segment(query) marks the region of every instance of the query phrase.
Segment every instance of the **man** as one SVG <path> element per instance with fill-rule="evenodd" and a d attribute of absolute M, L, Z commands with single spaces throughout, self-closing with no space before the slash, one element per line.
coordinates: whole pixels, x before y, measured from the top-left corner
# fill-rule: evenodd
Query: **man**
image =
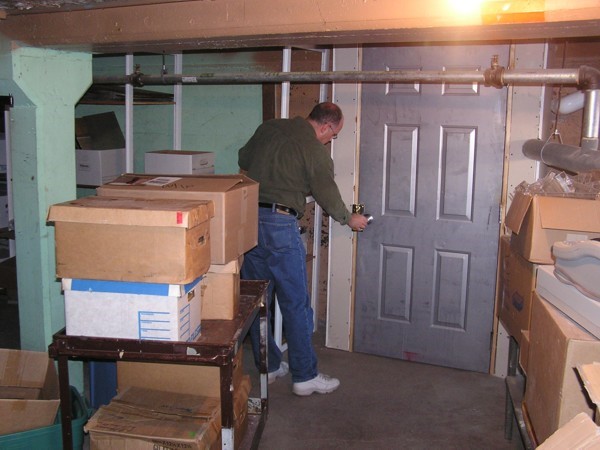
<path fill-rule="evenodd" d="M 276 119 L 263 123 L 239 152 L 239 166 L 251 178 L 259 182 L 259 215 L 258 246 L 246 253 L 241 271 L 241 279 L 270 280 L 269 299 L 276 292 L 281 311 L 288 348 L 289 365 L 282 360 L 282 354 L 274 341 L 272 331 L 269 326 L 268 357 L 269 384 L 292 371 L 293 394 L 305 396 L 315 393 L 330 393 L 339 387 L 340 381 L 318 372 L 316 356 L 312 345 L 313 315 L 307 285 L 306 254 L 300 235 L 297 220 L 304 212 L 306 195 L 312 195 L 317 203 L 335 220 L 357 231 L 365 230 L 368 222 L 363 215 L 351 213 L 344 203 L 334 180 L 333 162 L 325 145 L 337 137 L 343 126 L 343 116 L 339 106 L 326 101 L 315 106 L 308 118 Z M 259 362 L 259 324 L 256 320 L 250 331 L 254 352 L 255 363 Z"/>

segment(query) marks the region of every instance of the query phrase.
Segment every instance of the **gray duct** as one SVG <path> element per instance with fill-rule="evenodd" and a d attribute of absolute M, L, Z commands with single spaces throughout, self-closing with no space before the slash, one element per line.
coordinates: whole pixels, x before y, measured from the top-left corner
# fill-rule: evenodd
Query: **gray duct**
<path fill-rule="evenodd" d="M 572 172 L 577 173 L 600 169 L 600 152 L 596 150 L 588 150 L 573 146 L 557 143 L 550 143 L 537 139 L 532 139 L 526 141 L 522 149 L 524 155 L 531 159 L 543 162 L 544 164 Z"/>

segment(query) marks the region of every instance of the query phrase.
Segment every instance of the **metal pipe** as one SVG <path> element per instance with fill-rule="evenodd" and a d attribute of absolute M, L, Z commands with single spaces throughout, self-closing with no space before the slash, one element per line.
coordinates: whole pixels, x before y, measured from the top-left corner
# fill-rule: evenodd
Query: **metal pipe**
<path fill-rule="evenodd" d="M 584 91 L 584 106 L 583 125 L 581 145 L 583 150 L 598 150 L 598 142 L 600 122 L 600 90 L 596 89 Z"/>
<path fill-rule="evenodd" d="M 350 82 L 439 83 L 480 83 L 490 86 L 501 87 L 508 84 L 549 84 L 578 85 L 579 78 L 579 69 L 542 69 L 534 71 L 526 70 L 510 70 L 499 67 L 482 71 L 429 71 L 407 70 L 381 71 L 339 71 L 317 72 L 250 72 L 228 73 L 202 73 L 195 75 L 146 75 L 140 72 L 125 76 L 98 76 L 93 79 L 94 84 L 112 85 L 117 84 L 132 84 L 136 86 L 153 85 L 191 84 L 204 85 L 231 84 L 250 84 L 291 82 L 295 83 Z"/>

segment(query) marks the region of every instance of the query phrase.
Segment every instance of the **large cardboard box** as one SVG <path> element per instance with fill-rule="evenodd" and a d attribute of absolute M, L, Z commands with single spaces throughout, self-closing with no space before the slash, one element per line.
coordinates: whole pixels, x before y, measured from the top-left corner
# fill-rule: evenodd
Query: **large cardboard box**
<path fill-rule="evenodd" d="M 132 387 L 160 390 L 183 394 L 199 395 L 220 398 L 220 367 L 212 366 L 191 365 L 160 363 L 152 363 L 124 361 L 117 361 L 117 384 L 119 391 Z M 241 347 L 233 361 L 233 372 L 232 383 L 235 387 L 239 386 L 243 378 L 243 353 Z"/>
<path fill-rule="evenodd" d="M 16 433 L 52 425 L 55 420 L 60 401 L 59 398 L 58 379 L 53 361 L 49 357 L 47 353 L 41 352 L 0 349 L 0 418 L 0 435 Z"/>
<path fill-rule="evenodd" d="M 177 150 L 159 150 L 145 153 L 145 173 L 150 174 L 175 175 L 189 174 L 194 175 L 203 175 L 214 174 L 214 169 L 215 157 L 213 152 Z"/>
<path fill-rule="evenodd" d="M 76 182 L 78 185 L 91 186 L 99 186 L 116 178 L 126 171 L 125 147 L 115 149 L 101 149 L 97 150 L 85 149 L 76 149 Z"/>
<path fill-rule="evenodd" d="M 203 302 L 202 305 L 202 314 L 204 319 L 209 320 L 232 320 L 237 314 L 239 306 L 240 288 L 240 272 L 243 256 L 225 265 L 212 264 L 207 272 L 202 279 L 201 284 Z"/>
<path fill-rule="evenodd" d="M 209 200 L 214 202 L 215 214 L 210 224 L 211 248 L 211 264 L 226 264 L 242 255 L 247 251 L 257 245 L 258 231 L 258 183 L 243 175 L 219 175 L 191 177 L 162 177 L 147 175 L 128 174 L 96 189 L 99 196 L 201 200 Z"/>
<path fill-rule="evenodd" d="M 201 299 L 200 278 L 185 285 L 176 285 L 149 283 L 71 279 L 65 278 L 62 283 L 65 300 L 66 335 L 136 339 L 147 340 L 190 341 L 197 339 L 201 331 Z"/>
<path fill-rule="evenodd" d="M 215 449 L 221 449 L 221 413 L 220 402 L 217 398 L 132 387 L 121 392 L 109 405 L 101 407 L 88 422 L 84 429 L 90 433 L 92 448 L 100 450 L 107 449 L 154 450 L 158 448 Z M 251 386 L 249 376 L 245 375 L 233 395 L 234 429 L 234 449 L 239 448 L 247 428 L 247 419 L 248 399 Z"/>
<path fill-rule="evenodd" d="M 551 249 L 554 242 L 591 239 L 600 237 L 600 201 L 568 197 L 533 196 L 520 193 L 516 193 L 507 214 L 505 223 L 512 232 L 511 241 L 511 247 L 529 261 L 540 264 L 554 264 Z"/>
<path fill-rule="evenodd" d="M 589 402 L 576 372 L 577 366 L 600 360 L 600 341 L 586 331 L 549 303 L 536 294 L 533 299 L 527 381 L 524 402 L 538 442 L 543 442 L 554 432 L 578 414 L 584 412 L 592 418 L 594 411 Z"/>
<path fill-rule="evenodd" d="M 210 265 L 209 219 L 213 216 L 213 204 L 207 201 L 134 199 L 93 196 L 50 206 L 48 221 L 55 223 L 56 263 L 56 275 L 61 278 L 94 279 L 175 284 L 188 284 L 205 273 Z"/>
<path fill-rule="evenodd" d="M 120 392 L 108 405 L 102 406 L 88 421 L 83 430 L 90 433 L 91 447 L 95 449 L 122 449 L 149 450 L 182 448 L 200 450 L 215 448 L 219 435 L 219 400 L 215 398 L 137 388 L 133 387 Z"/>
<path fill-rule="evenodd" d="M 554 433 L 540 445 L 536 447 L 539 450 L 557 450 L 580 449 L 588 449 L 586 450 L 600 449 L 600 429 L 592 420 L 589 416 L 581 412 Z"/>
<path fill-rule="evenodd" d="M 521 345 L 522 339 L 522 331 L 529 330 L 531 311 L 531 304 L 536 281 L 536 272 L 538 265 L 531 263 L 513 251 L 505 242 L 501 249 L 501 258 L 503 266 L 502 271 L 502 302 L 499 314 L 499 318 L 509 334 Z"/>

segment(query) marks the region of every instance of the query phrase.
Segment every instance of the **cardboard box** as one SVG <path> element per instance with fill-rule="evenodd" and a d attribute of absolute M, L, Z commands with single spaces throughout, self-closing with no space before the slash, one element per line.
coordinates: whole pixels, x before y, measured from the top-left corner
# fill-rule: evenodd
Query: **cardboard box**
<path fill-rule="evenodd" d="M 137 388 L 133 387 L 122 391 L 107 405 L 101 406 L 85 425 L 84 430 L 90 433 L 91 447 L 95 449 L 143 449 L 154 450 L 158 448 L 179 448 L 203 450 L 214 448 L 219 436 L 219 424 L 218 419 L 220 412 L 219 400 L 215 398 Z"/>
<path fill-rule="evenodd" d="M 145 173 L 150 174 L 175 175 L 182 175 L 186 174 L 197 175 L 205 175 L 214 174 L 215 156 L 213 152 L 174 150 L 162 150 L 145 153 Z"/>
<path fill-rule="evenodd" d="M 600 237 L 600 201 L 567 197 L 533 196 L 516 193 L 506 217 L 506 226 L 512 231 L 511 245 L 514 250 L 531 262 L 542 264 L 554 264 L 551 250 L 554 242 L 591 239 Z"/>
<path fill-rule="evenodd" d="M 562 427 L 554 433 L 545 441 L 540 445 L 536 447 L 539 450 L 554 450 L 577 449 L 586 449 L 591 450 L 600 448 L 600 428 L 594 424 L 594 423 L 586 413 L 580 413 L 570 420 Z"/>
<path fill-rule="evenodd" d="M 258 233 L 258 183 L 243 175 L 219 175 L 196 177 L 160 177 L 145 175 L 128 174 L 98 188 L 97 192 L 100 196 L 200 200 L 209 200 L 214 202 L 214 216 L 210 223 L 211 264 L 226 264 L 242 255 L 247 251 L 257 245 Z"/>
<path fill-rule="evenodd" d="M 526 260 L 518 254 L 513 252 L 510 246 L 503 245 L 502 262 L 503 266 L 502 273 L 502 291 L 503 295 L 501 308 L 499 314 L 499 318 L 509 334 L 521 345 L 523 330 L 529 330 L 531 311 L 531 304 L 536 281 L 536 271 L 538 266 Z"/>
<path fill-rule="evenodd" d="M 237 314 L 239 306 L 240 288 L 240 272 L 243 256 L 225 265 L 212 264 L 207 272 L 204 276 L 201 282 L 202 296 L 203 300 L 202 307 L 203 318 L 207 320 L 232 320 Z"/>
<path fill-rule="evenodd" d="M 136 339 L 147 340 L 190 341 L 197 339 L 201 331 L 201 301 L 200 278 L 186 285 L 177 285 L 96 280 L 66 279 L 61 280 L 65 299 L 66 335 Z"/>
<path fill-rule="evenodd" d="M 592 417 L 593 413 L 576 371 L 576 366 L 600 360 L 600 341 L 587 332 L 549 303 L 535 294 L 533 299 L 530 334 L 530 343 L 526 389 L 524 399 L 530 420 L 536 435 L 538 442 L 543 442 L 558 429 L 578 414 L 583 412 Z"/>
<path fill-rule="evenodd" d="M 46 352 L 22 351 L 18 350 L 0 349 L 0 418 L 0 435 L 15 433 L 52 425 L 55 420 L 60 401 L 59 396 L 58 379 L 54 364 Z"/>
<path fill-rule="evenodd" d="M 594 363 L 579 365 L 577 369 L 586 390 L 589 398 L 595 406 L 595 423 L 600 425 L 600 412 L 599 408 L 600 404 L 600 362 L 595 361 Z"/>
<path fill-rule="evenodd" d="M 56 275 L 61 278 L 95 279 L 175 284 L 188 284 L 205 273 L 210 265 L 209 219 L 213 214 L 213 204 L 206 201 L 134 199 L 92 196 L 51 206 L 47 220 L 55 223 L 56 263 Z"/>
<path fill-rule="evenodd" d="M 191 365 L 160 363 L 152 363 L 125 361 L 117 361 L 117 385 L 119 391 L 132 387 L 160 390 L 183 394 L 190 394 L 220 398 L 220 367 L 212 366 Z M 242 381 L 243 375 L 243 353 L 241 347 L 233 361 L 233 370 L 232 383 L 236 388 Z"/>
<path fill-rule="evenodd" d="M 104 149 L 98 150 L 76 149 L 76 184 L 86 186 L 99 186 L 111 181 L 119 176 L 126 171 L 126 165 L 125 148 L 119 148 L 115 149 Z"/>
<path fill-rule="evenodd" d="M 130 387 L 118 395 L 109 405 L 101 407 L 87 423 L 85 430 L 90 433 L 91 446 L 95 449 L 117 449 L 154 450 L 158 448 L 221 449 L 221 413 L 220 402 L 217 398 Z M 234 392 L 234 449 L 239 448 L 247 428 L 247 419 L 248 399 L 251 385 L 249 377 L 245 375 L 240 385 Z"/>
<path fill-rule="evenodd" d="M 572 285 L 564 283 L 557 278 L 554 273 L 554 266 L 539 266 L 536 287 L 538 294 L 596 337 L 600 339 L 600 302 L 584 295 Z M 600 269 L 597 274 L 600 276 Z"/>

